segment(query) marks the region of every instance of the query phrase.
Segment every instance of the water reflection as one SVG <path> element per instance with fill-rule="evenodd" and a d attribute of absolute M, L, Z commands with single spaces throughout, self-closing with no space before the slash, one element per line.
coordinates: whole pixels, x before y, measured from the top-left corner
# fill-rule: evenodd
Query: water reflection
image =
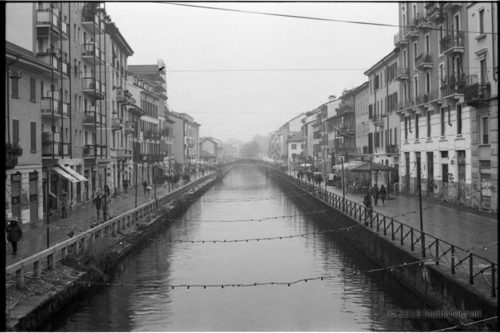
<path fill-rule="evenodd" d="M 104 288 L 80 302 L 51 329 L 67 331 L 344 331 L 383 330 L 419 330 L 433 328 L 417 322 L 390 318 L 388 312 L 394 309 L 422 307 L 408 293 L 384 273 L 352 273 L 373 268 L 373 264 L 349 245 L 339 245 L 337 234 L 320 234 L 281 240 L 233 243 L 186 243 L 173 240 L 222 240 L 270 237 L 316 232 L 333 228 L 310 215 L 261 221 L 237 222 L 243 219 L 259 219 L 273 216 L 307 214 L 293 202 L 301 197 L 290 199 L 257 169 L 252 167 L 241 167 L 230 172 L 222 182 L 216 185 L 190 206 L 182 218 L 176 221 L 164 232 L 151 239 L 132 256 L 125 260 L 113 283 L 140 285 L 136 288 L 115 286 Z M 264 282 L 284 282 L 323 275 L 335 275 L 335 279 L 311 281 L 290 286 L 229 287 L 223 288 L 173 288 L 168 285 L 191 284 L 230 284 Z M 236 220 L 232 222 L 218 222 L 218 220 Z"/>

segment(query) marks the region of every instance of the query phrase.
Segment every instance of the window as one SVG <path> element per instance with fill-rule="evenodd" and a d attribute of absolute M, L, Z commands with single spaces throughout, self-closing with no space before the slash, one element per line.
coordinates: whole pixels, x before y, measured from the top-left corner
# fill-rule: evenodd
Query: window
<path fill-rule="evenodd" d="M 405 140 L 409 139 L 408 138 L 408 117 L 405 117 L 405 125 L 404 123 L 405 131 Z"/>
<path fill-rule="evenodd" d="M 31 141 L 31 145 L 30 149 L 32 153 L 36 153 L 36 151 L 37 139 L 36 141 L 37 135 L 36 130 L 37 126 L 36 122 L 30 122 L 30 127 Z"/>
<path fill-rule="evenodd" d="M 415 115 L 415 138 L 418 139 L 419 137 L 419 115 Z"/>
<path fill-rule="evenodd" d="M 442 45 L 442 41 L 444 37 L 443 26 L 441 25 L 439 25 L 438 30 L 438 46 L 439 54 L 442 54 L 443 52 Z"/>
<path fill-rule="evenodd" d="M 418 75 L 415 75 L 414 78 L 414 97 L 416 98 L 418 95 Z"/>
<path fill-rule="evenodd" d="M 403 51 L 403 67 L 405 70 L 408 66 L 407 65 L 407 52 L 405 48 Z"/>
<path fill-rule="evenodd" d="M 484 58 L 480 60 L 480 80 L 481 84 L 485 84 L 488 82 L 487 77 L 486 59 Z"/>
<path fill-rule="evenodd" d="M 36 79 L 34 78 L 30 78 L 30 102 L 35 103 L 36 101 Z"/>
<path fill-rule="evenodd" d="M 462 104 L 457 104 L 457 134 L 462 134 Z"/>
<path fill-rule="evenodd" d="M 12 119 L 12 140 L 14 145 L 15 145 L 19 143 L 19 121 L 20 120 Z"/>
<path fill-rule="evenodd" d="M 427 137 L 430 138 L 431 136 L 431 113 L 429 112 L 428 111 L 426 115 L 427 117 Z"/>
<path fill-rule="evenodd" d="M 419 43 L 415 42 L 413 44 L 414 61 L 414 67 L 416 66 L 416 62 L 418 55 L 418 44 Z"/>
<path fill-rule="evenodd" d="M 484 32 L 484 9 L 480 9 L 482 10 L 479 10 L 479 30 L 480 34 L 483 34 Z"/>
<path fill-rule="evenodd" d="M 40 91 L 41 93 L 40 94 L 42 100 L 44 97 L 44 82 L 42 81 L 40 81 Z"/>
<path fill-rule="evenodd" d="M 19 98 L 19 79 L 16 73 L 13 73 L 11 77 L 11 89 L 12 91 L 11 96 L 13 98 Z"/>
<path fill-rule="evenodd" d="M 481 117 L 480 120 L 480 143 L 483 144 L 488 144 L 489 142 L 489 118 L 487 117 Z"/>
<path fill-rule="evenodd" d="M 294 151 L 297 147 L 297 145 L 295 144 L 291 144 L 291 147 Z"/>
<path fill-rule="evenodd" d="M 441 111 L 440 116 L 441 114 L 441 136 L 444 136 L 445 134 L 445 114 L 446 108 L 444 107 L 442 107 L 440 111 Z"/>
<path fill-rule="evenodd" d="M 426 74 L 426 94 L 429 94 L 431 89 L 431 75 L 430 71 L 427 71 Z"/>
<path fill-rule="evenodd" d="M 428 54 L 430 53 L 430 39 L 429 34 L 426 34 L 425 37 L 425 53 Z"/>

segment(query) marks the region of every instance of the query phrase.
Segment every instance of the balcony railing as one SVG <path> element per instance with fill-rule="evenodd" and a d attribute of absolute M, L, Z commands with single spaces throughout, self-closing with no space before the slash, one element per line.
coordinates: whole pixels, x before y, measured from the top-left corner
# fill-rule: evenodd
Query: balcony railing
<path fill-rule="evenodd" d="M 54 142 L 52 143 L 47 143 L 49 144 L 42 145 L 42 156 L 45 157 L 50 157 L 54 156 L 56 158 L 60 157 L 62 152 L 63 157 L 64 156 L 68 156 L 69 154 L 69 143 Z"/>
<path fill-rule="evenodd" d="M 441 87 L 441 97 L 446 97 L 453 96 L 459 94 L 464 94 L 465 78 L 457 78 L 453 76 L 450 76 L 443 80 Z"/>
<path fill-rule="evenodd" d="M 83 79 L 82 77 L 83 83 L 83 92 L 86 93 L 93 95 L 96 98 L 102 99 L 104 96 L 104 88 L 102 84 L 93 77 L 84 77 Z"/>
<path fill-rule="evenodd" d="M 95 157 L 94 149 L 94 145 L 88 144 L 83 146 L 83 157 L 86 158 L 91 158 Z"/>
<path fill-rule="evenodd" d="M 135 123 L 127 121 L 124 125 L 124 130 L 125 134 L 133 134 L 135 131 Z"/>
<path fill-rule="evenodd" d="M 394 46 L 399 47 L 403 46 L 408 45 L 408 40 L 401 36 L 401 35 L 398 31 L 398 33 L 394 35 Z"/>
<path fill-rule="evenodd" d="M 97 112 L 93 111 L 86 111 L 85 113 L 85 117 L 83 121 L 83 124 L 86 126 L 99 126 L 101 122 L 100 120 L 100 116 Z"/>
<path fill-rule="evenodd" d="M 120 118 L 112 118 L 112 130 L 118 130 L 122 129 L 123 125 L 123 120 Z"/>
<path fill-rule="evenodd" d="M 432 62 L 432 58 L 431 54 L 425 53 L 423 53 L 419 55 L 416 60 L 416 68 L 420 70 L 427 70 L 432 69 L 433 64 Z"/>
<path fill-rule="evenodd" d="M 376 115 L 372 115 L 372 117 L 370 119 L 376 127 L 377 126 L 382 127 L 383 129 L 385 122 L 385 117 L 381 117 L 383 116 L 379 114 L 374 114 Z"/>
<path fill-rule="evenodd" d="M 399 146 L 396 144 L 389 144 L 391 145 L 386 145 L 386 153 L 389 154 L 399 154 Z"/>
<path fill-rule="evenodd" d="M 124 148 L 112 148 L 112 152 L 113 150 L 116 157 L 116 158 L 121 159 L 127 159 L 132 157 L 132 149 Z"/>
<path fill-rule="evenodd" d="M 415 101 L 416 103 L 414 104 L 418 105 L 427 103 L 437 99 L 438 97 L 438 92 L 436 91 L 430 91 L 430 92 L 418 95 Z"/>
<path fill-rule="evenodd" d="M 468 105 L 476 107 L 480 105 L 489 99 L 491 95 L 491 88 L 490 83 L 484 83 L 482 84 L 478 83 L 465 86 L 464 91 L 464 100 Z"/>
<path fill-rule="evenodd" d="M 418 38 L 420 33 L 419 32 L 414 26 L 409 26 L 411 27 L 404 27 L 403 30 L 403 37 L 406 39 L 414 39 Z"/>
<path fill-rule="evenodd" d="M 62 115 L 67 116 L 67 110 L 65 113 L 61 113 L 61 105 L 59 100 L 55 99 L 48 98 L 44 98 L 40 101 L 41 105 L 41 112 L 42 116 L 50 116 L 54 115 L 55 117 L 59 117 Z"/>
<path fill-rule="evenodd" d="M 100 55 L 100 51 L 95 45 L 95 43 L 87 43 L 83 45 L 82 57 L 85 59 L 91 59 L 94 57 L 99 57 Z"/>
<path fill-rule="evenodd" d="M 396 80 L 405 81 L 409 79 L 409 72 L 408 68 L 397 68 L 397 70 L 395 78 Z"/>
<path fill-rule="evenodd" d="M 337 114 L 348 112 L 354 112 L 354 105 L 351 103 L 341 103 L 339 107 L 337 109 Z"/>
<path fill-rule="evenodd" d="M 451 34 L 443 37 L 440 42 L 441 49 L 445 55 L 451 55 L 455 54 L 464 53 L 465 49 L 464 48 L 464 36 L 463 32 L 456 32 L 453 34 Z"/>
<path fill-rule="evenodd" d="M 36 20 L 37 26 L 44 26 L 48 25 L 55 31 L 59 32 L 59 19 L 60 21 L 58 10 L 49 8 L 50 9 L 38 9 L 37 11 Z"/>
<path fill-rule="evenodd" d="M 444 19 L 444 15 L 441 6 L 441 4 L 437 3 L 433 3 L 432 5 L 427 8 L 427 16 L 429 20 L 435 23 L 439 23 L 443 21 Z"/>

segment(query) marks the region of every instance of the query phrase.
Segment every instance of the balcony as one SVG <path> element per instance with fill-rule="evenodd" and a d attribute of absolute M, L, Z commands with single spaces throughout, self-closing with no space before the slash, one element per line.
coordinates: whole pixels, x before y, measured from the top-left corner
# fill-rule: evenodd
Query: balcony
<path fill-rule="evenodd" d="M 409 69 L 407 68 L 397 68 L 397 73 L 396 71 L 395 79 L 399 81 L 405 81 L 409 80 Z"/>
<path fill-rule="evenodd" d="M 354 112 L 354 105 L 351 103 L 347 103 L 343 102 L 345 103 L 341 103 L 339 107 L 337 109 L 337 114 L 347 113 L 350 112 Z"/>
<path fill-rule="evenodd" d="M 445 2 L 443 5 L 442 9 L 449 12 L 453 12 L 459 9 L 462 5 L 462 3 L 458 2 Z"/>
<path fill-rule="evenodd" d="M 375 114 L 377 115 L 373 115 L 370 119 L 374 125 L 378 127 L 383 128 L 386 121 L 385 119 L 386 117 L 381 116 L 383 115 L 379 115 Z"/>
<path fill-rule="evenodd" d="M 386 153 L 389 154 L 399 154 L 399 146 L 396 144 L 392 144 L 390 145 L 386 145 Z"/>
<path fill-rule="evenodd" d="M 127 122 L 124 123 L 124 130 L 125 134 L 134 134 L 135 132 L 135 123 L 127 121 Z"/>
<path fill-rule="evenodd" d="M 60 132 L 55 132 L 46 131 L 42 132 L 42 145 L 52 144 L 53 143 L 57 143 L 61 141 L 60 138 Z"/>
<path fill-rule="evenodd" d="M 484 83 L 482 84 L 478 83 L 465 86 L 464 91 L 464 99 L 466 104 L 475 107 L 486 105 L 491 96 L 491 88 L 490 83 Z"/>
<path fill-rule="evenodd" d="M 95 43 L 87 43 L 83 45 L 82 58 L 83 60 L 87 61 L 87 63 L 93 64 L 94 60 L 95 60 L 97 64 L 100 59 L 101 52 L 100 51 L 95 45 Z"/>
<path fill-rule="evenodd" d="M 427 8 L 427 16 L 430 21 L 437 24 L 442 22 L 443 20 L 444 22 L 445 15 L 444 17 L 443 11 L 441 7 L 441 4 L 437 3 L 433 3 L 432 5 Z"/>
<path fill-rule="evenodd" d="M 99 18 L 97 15 L 97 9 L 99 5 L 98 3 L 85 3 L 83 8 L 82 11 L 82 21 L 81 23 L 84 29 L 85 29 L 93 34 L 95 32 L 97 35 L 99 32 Z"/>
<path fill-rule="evenodd" d="M 432 25 L 430 21 L 428 21 L 428 19 L 421 14 L 418 14 L 415 24 L 417 28 L 418 29 L 424 32 L 425 32 L 431 29 L 432 27 Z"/>
<path fill-rule="evenodd" d="M 36 13 L 36 18 L 37 36 L 40 37 L 44 36 L 48 36 L 49 31 L 53 33 L 59 34 L 60 30 L 59 29 L 60 22 L 59 11 L 57 8 L 49 8 L 45 9 L 38 9 Z"/>
<path fill-rule="evenodd" d="M 460 98 L 463 94 L 464 92 L 465 80 L 464 78 L 458 78 L 454 76 L 451 76 L 444 79 L 441 86 L 441 97 L 444 98 Z"/>
<path fill-rule="evenodd" d="M 123 126 L 123 120 L 120 118 L 112 118 L 112 124 L 111 128 L 113 131 L 117 130 L 121 130 Z"/>
<path fill-rule="evenodd" d="M 84 77 L 83 79 L 82 77 L 83 83 L 83 92 L 92 96 L 97 99 L 102 99 L 104 98 L 104 94 L 103 85 L 93 77 Z"/>
<path fill-rule="evenodd" d="M 418 30 L 414 27 L 413 26 L 411 27 L 406 27 L 402 28 L 404 29 L 403 37 L 406 39 L 416 39 L 418 38 L 420 34 Z"/>
<path fill-rule="evenodd" d="M 124 90 L 121 88 L 117 88 L 116 91 L 116 101 L 120 103 L 125 101 L 126 97 L 125 96 L 125 90 Z"/>
<path fill-rule="evenodd" d="M 124 148 L 111 148 L 111 150 L 114 154 L 114 157 L 121 160 L 125 159 L 129 159 L 132 158 L 132 149 Z"/>
<path fill-rule="evenodd" d="M 60 101 L 56 99 L 46 98 L 44 98 L 40 101 L 41 105 L 41 115 L 45 117 L 52 117 L 52 116 L 60 118 L 62 116 L 66 118 L 68 117 L 68 107 L 67 103 L 60 103 Z"/>
<path fill-rule="evenodd" d="M 420 70 L 431 70 L 433 66 L 431 54 L 425 53 L 426 54 L 423 53 L 419 55 L 416 60 L 416 68 Z"/>
<path fill-rule="evenodd" d="M 400 33 L 398 33 L 394 35 L 394 45 L 399 48 L 404 47 L 408 45 L 408 40 L 402 37 L 401 37 Z"/>
<path fill-rule="evenodd" d="M 48 158 L 52 158 L 54 155 L 54 158 L 60 158 L 62 153 L 62 157 L 66 157 L 69 156 L 69 143 L 54 142 L 52 143 L 47 143 L 42 145 L 42 157 Z"/>
<path fill-rule="evenodd" d="M 463 54 L 465 50 L 464 45 L 464 36 L 463 32 L 456 32 L 456 33 L 443 37 L 440 42 L 441 49 L 445 55 L 450 56 L 457 54 Z"/>
<path fill-rule="evenodd" d="M 418 105 L 426 104 L 432 101 L 434 101 L 438 99 L 438 96 L 437 91 L 431 91 L 429 92 L 424 94 L 418 95 L 416 99 L 415 104 Z"/>
<path fill-rule="evenodd" d="M 97 112 L 93 111 L 86 111 L 85 113 L 85 117 L 83 121 L 83 125 L 89 127 L 93 128 L 94 127 L 98 127 L 101 125 L 101 121 L 100 116 Z"/>
<path fill-rule="evenodd" d="M 94 158 L 95 156 L 95 152 L 94 145 L 89 144 L 85 144 L 83 148 L 83 157 L 86 158 Z"/>

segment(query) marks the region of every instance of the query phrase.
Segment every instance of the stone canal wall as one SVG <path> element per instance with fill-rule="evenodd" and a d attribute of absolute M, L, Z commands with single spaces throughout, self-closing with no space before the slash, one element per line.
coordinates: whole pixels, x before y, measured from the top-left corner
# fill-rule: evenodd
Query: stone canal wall
<path fill-rule="evenodd" d="M 29 331 L 38 330 L 42 327 L 50 327 L 50 318 L 85 292 L 103 285 L 108 281 L 117 265 L 121 260 L 162 228 L 167 228 L 171 219 L 178 218 L 189 206 L 192 199 L 199 196 L 230 170 L 227 169 L 216 177 L 212 174 L 196 180 L 158 199 L 158 204 L 152 202 L 145 204 L 59 244 L 6 268 L 8 275 L 15 276 L 17 285 L 6 289 L 6 331 Z"/>
<path fill-rule="evenodd" d="M 393 235 L 409 237 L 410 231 L 403 231 L 402 227 L 395 232 L 396 224 L 391 224 L 390 220 L 365 222 L 365 216 L 361 206 L 341 202 L 342 198 L 332 196 L 311 184 L 298 186 L 298 181 L 280 172 L 268 170 L 272 177 L 283 190 L 288 193 L 296 192 L 302 195 L 290 198 L 300 207 L 308 211 L 314 211 L 329 209 L 328 213 L 316 217 L 336 227 L 344 228 L 352 226 L 351 230 L 347 232 L 335 233 L 340 241 L 350 246 L 354 246 L 390 274 L 413 294 L 435 311 L 425 313 L 426 316 L 444 317 L 455 325 L 462 325 L 492 317 L 497 316 L 497 298 L 491 296 L 488 289 L 482 289 L 475 285 L 470 285 L 467 278 L 460 274 L 450 274 L 450 268 L 445 266 L 442 261 L 434 261 L 434 253 L 428 250 L 425 258 L 415 249 L 411 250 L 407 239 L 405 244 Z M 490 320 L 475 326 L 465 326 L 467 330 L 483 329 L 497 331 L 497 320 Z M 420 243 L 416 234 L 412 231 L 411 240 L 412 244 Z M 408 313 L 408 317 L 424 314 Z M 464 314 L 468 314 L 469 318 L 463 318 Z"/>

